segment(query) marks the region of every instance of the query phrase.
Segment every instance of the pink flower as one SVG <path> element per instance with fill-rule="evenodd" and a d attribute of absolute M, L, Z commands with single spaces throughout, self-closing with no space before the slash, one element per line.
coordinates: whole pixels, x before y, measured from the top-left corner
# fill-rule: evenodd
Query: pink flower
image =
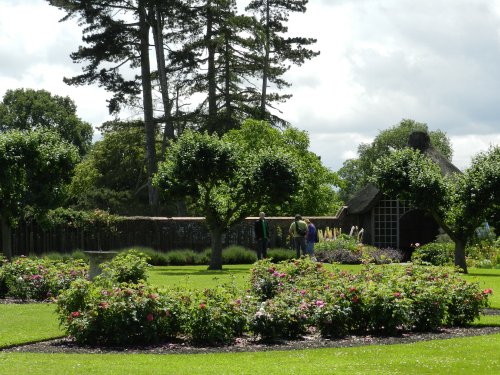
<path fill-rule="evenodd" d="M 148 298 L 155 300 L 158 299 L 159 295 L 158 297 L 158 294 L 154 293 L 152 293 L 148 295 Z"/>
<path fill-rule="evenodd" d="M 321 300 L 317 300 L 316 302 L 316 306 L 320 308 L 324 307 L 325 305 L 324 301 Z"/>
<path fill-rule="evenodd" d="M 306 290 L 301 290 L 300 293 L 303 297 L 306 293 Z"/>
<path fill-rule="evenodd" d="M 483 294 L 488 295 L 493 293 L 493 292 L 492 288 L 487 288 L 489 289 L 485 289 L 483 292 Z"/>
<path fill-rule="evenodd" d="M 154 318 L 153 314 L 149 313 L 146 318 L 149 322 L 153 321 L 154 319 Z"/>
<path fill-rule="evenodd" d="M 200 303 L 199 306 L 200 309 L 205 309 L 206 308 L 206 304 L 204 303 Z"/>
<path fill-rule="evenodd" d="M 275 268 L 274 267 L 270 267 L 268 270 L 269 273 L 273 274 L 275 272 Z"/>
<path fill-rule="evenodd" d="M 74 311 L 76 312 L 72 312 L 71 315 L 72 318 L 75 318 L 80 316 L 80 312 L 78 311 Z"/>
<path fill-rule="evenodd" d="M 103 309 L 107 309 L 109 307 L 109 303 L 107 302 L 101 302 L 99 305 L 99 307 Z"/>
<path fill-rule="evenodd" d="M 401 295 L 401 293 L 399 292 L 395 292 L 394 295 L 394 297 L 399 298 Z"/>
<path fill-rule="evenodd" d="M 281 278 L 285 277 L 286 275 L 286 273 L 282 272 L 284 273 L 280 273 L 279 276 Z"/>
<path fill-rule="evenodd" d="M 241 299 L 237 299 L 236 301 L 235 299 L 235 304 L 240 305 L 241 305 L 242 302 Z"/>

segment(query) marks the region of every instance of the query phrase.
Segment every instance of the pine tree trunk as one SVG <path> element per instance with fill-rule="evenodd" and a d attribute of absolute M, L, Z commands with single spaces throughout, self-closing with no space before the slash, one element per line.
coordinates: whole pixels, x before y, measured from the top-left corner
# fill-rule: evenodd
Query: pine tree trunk
<path fill-rule="evenodd" d="M 4 256 L 6 257 L 10 260 L 12 257 L 12 243 L 11 238 L 12 234 L 11 232 L 11 228 L 8 222 L 4 217 L 0 217 L 1 224 L 2 230 L 2 251 Z"/>
<path fill-rule="evenodd" d="M 146 165 L 148 181 L 149 204 L 152 210 L 152 214 L 156 215 L 158 211 L 158 206 L 159 198 L 157 189 L 152 184 L 152 179 L 157 170 L 156 160 L 155 137 L 155 126 L 153 114 L 152 88 L 150 71 L 149 48 L 149 35 L 150 27 L 147 21 L 146 10 L 145 6 L 140 1 L 139 10 L 140 46 L 141 60 L 141 77 L 144 115 L 144 120 L 146 140 Z"/>
<path fill-rule="evenodd" d="M 269 66 L 270 44 L 270 24 L 269 26 L 270 12 L 269 1 L 266 1 L 266 14 L 265 37 L 265 53 L 263 65 L 262 91 L 261 95 L 260 112 L 261 120 L 265 120 L 266 116 L 267 93 L 268 75 Z"/>
<path fill-rule="evenodd" d="M 153 27 L 152 26 L 155 48 L 159 82 L 160 84 L 160 88 L 164 110 L 164 114 L 165 126 L 163 135 L 161 157 L 162 159 L 165 153 L 168 140 L 173 140 L 174 136 L 174 127 L 172 123 L 171 113 L 172 107 L 169 96 L 167 74 L 166 76 L 165 58 L 163 42 L 163 34 L 162 32 L 163 24 L 158 6 L 154 9 L 155 18 L 152 23 Z"/>
<path fill-rule="evenodd" d="M 208 122 L 207 126 L 209 133 L 214 133 L 217 129 L 217 103 L 216 80 L 215 53 L 216 55 L 216 42 L 213 38 L 213 18 L 214 18 L 211 0 L 207 1 L 207 23 L 206 40 L 208 56 L 207 67 L 208 95 Z"/>
<path fill-rule="evenodd" d="M 219 230 L 211 230 L 212 249 L 211 258 L 208 270 L 222 270 L 222 232 Z"/>

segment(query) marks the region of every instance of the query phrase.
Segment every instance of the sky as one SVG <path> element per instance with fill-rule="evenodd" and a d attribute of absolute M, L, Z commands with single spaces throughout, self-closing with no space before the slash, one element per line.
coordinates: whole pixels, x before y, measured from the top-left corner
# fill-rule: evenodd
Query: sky
<path fill-rule="evenodd" d="M 283 117 L 296 127 L 309 133 L 312 151 L 319 155 L 325 165 L 335 171 L 346 159 L 355 157 L 359 143 L 370 143 L 380 131 L 396 125 L 404 118 L 428 124 L 430 130 L 443 130 L 450 138 L 454 152 L 453 163 L 462 170 L 468 167 L 474 155 L 500 143 L 500 0 L 309 0 L 307 13 L 291 16 L 288 34 L 316 38 L 314 49 L 321 51 L 319 56 L 299 67 L 292 67 L 285 78 L 293 84 L 289 91 L 293 96 L 289 101 L 279 106 Z M 69 96 L 76 102 L 79 117 L 96 127 L 110 119 L 106 105 L 109 94 L 97 86 L 68 86 L 61 80 L 81 73 L 81 66 L 73 63 L 69 56 L 81 43 L 81 30 L 75 21 L 58 22 L 64 14 L 43 0 L 0 0 L 0 99 L 8 89 L 26 88 L 45 89 L 54 95 Z"/>

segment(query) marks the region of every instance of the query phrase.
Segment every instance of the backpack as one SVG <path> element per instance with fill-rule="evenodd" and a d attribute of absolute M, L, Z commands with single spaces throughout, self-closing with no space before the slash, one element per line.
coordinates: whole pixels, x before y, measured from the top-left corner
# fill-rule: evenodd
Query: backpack
<path fill-rule="evenodd" d="M 302 229 L 298 224 L 298 221 L 296 221 L 295 224 L 295 230 L 297 234 L 301 236 L 305 236 L 306 234 L 306 230 Z"/>

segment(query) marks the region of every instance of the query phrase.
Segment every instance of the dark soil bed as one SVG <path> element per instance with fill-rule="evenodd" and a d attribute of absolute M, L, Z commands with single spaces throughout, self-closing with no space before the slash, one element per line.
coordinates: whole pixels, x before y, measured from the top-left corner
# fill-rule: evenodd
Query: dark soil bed
<path fill-rule="evenodd" d="M 185 354 L 231 352 L 248 352 L 278 350 L 294 350 L 320 348 L 339 348 L 369 345 L 385 345 L 411 343 L 415 342 L 492 334 L 500 333 L 500 327 L 466 327 L 462 328 L 445 328 L 437 332 L 423 333 L 405 333 L 398 336 L 350 336 L 340 339 L 326 339 L 314 334 L 309 335 L 300 340 L 281 341 L 273 343 L 263 343 L 251 338 L 238 338 L 233 345 L 212 347 L 208 346 L 195 346 L 186 341 L 181 340 L 150 346 L 116 347 L 102 347 L 80 346 L 70 339 L 66 338 L 52 340 L 9 348 L 0 351 L 7 352 L 59 353 L 101 354 L 108 353 L 153 354 Z"/>

